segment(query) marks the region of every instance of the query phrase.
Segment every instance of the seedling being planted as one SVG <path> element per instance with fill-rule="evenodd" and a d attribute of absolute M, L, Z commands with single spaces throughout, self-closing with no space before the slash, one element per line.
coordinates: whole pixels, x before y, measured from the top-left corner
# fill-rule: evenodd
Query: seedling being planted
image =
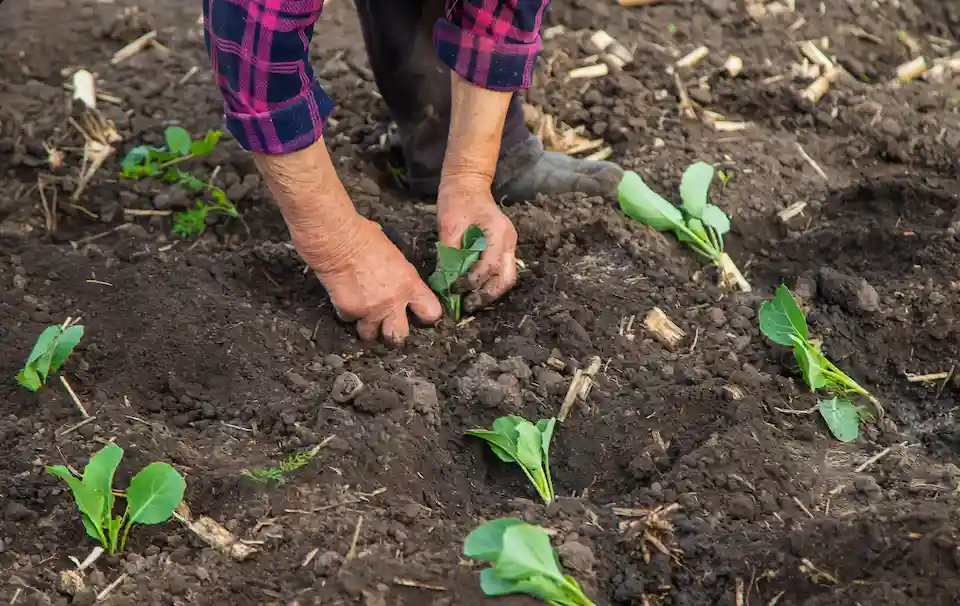
<path fill-rule="evenodd" d="M 714 176 L 714 168 L 703 162 L 697 162 L 686 169 L 682 177 L 680 192 L 682 204 L 679 208 L 665 199 L 648 187 L 636 172 L 626 172 L 619 185 L 619 201 L 622 211 L 631 218 L 641 222 L 659 232 L 673 232 L 680 241 L 687 244 L 695 252 L 718 266 L 721 270 L 724 284 L 730 285 L 735 284 L 742 292 L 750 292 L 751 286 L 724 250 L 723 235 L 730 231 L 731 224 L 728 216 L 717 206 L 708 201 L 709 188 Z"/>
<path fill-rule="evenodd" d="M 461 316 L 461 308 L 462 296 L 459 292 L 455 292 L 455 284 L 460 277 L 467 275 L 470 269 L 477 261 L 487 245 L 483 232 L 479 227 L 469 226 L 463 235 L 461 248 L 450 247 L 440 242 L 436 243 L 438 262 L 438 268 L 428 277 L 428 283 L 432 289 L 438 296 L 449 316 L 455 320 L 459 320 Z"/>
<path fill-rule="evenodd" d="M 511 415 L 498 418 L 494 422 L 491 430 L 475 429 L 467 431 L 466 435 L 480 438 L 487 441 L 492 451 L 503 461 L 509 463 L 517 463 L 534 486 L 545 503 L 550 504 L 555 497 L 549 463 L 549 450 L 556 422 L 554 418 L 541 420 L 534 424 L 518 416 Z"/>
<path fill-rule="evenodd" d="M 196 193 L 206 193 L 211 199 L 197 199 L 195 208 L 175 213 L 172 231 L 184 237 L 198 236 L 204 232 L 209 214 L 218 213 L 238 218 L 237 208 L 227 198 L 223 190 L 188 173 L 179 169 L 177 165 L 188 160 L 207 155 L 214 151 L 222 133 L 218 130 L 209 131 L 202 140 L 192 140 L 190 135 L 184 128 L 170 127 L 165 130 L 166 147 L 162 148 L 139 146 L 131 149 L 123 159 L 121 177 L 136 179 L 152 177 L 176 184 Z"/>
<path fill-rule="evenodd" d="M 861 420 L 873 420 L 873 415 L 868 407 L 855 404 L 853 399 L 859 395 L 871 403 L 878 417 L 882 417 L 884 411 L 877 399 L 825 357 L 818 342 L 811 341 L 804 313 L 787 287 L 781 284 L 777 289 L 773 299 L 762 304 L 759 313 L 760 331 L 776 344 L 792 348 L 805 382 L 815 394 L 820 394 L 817 408 L 835 437 L 840 441 L 847 442 L 857 439 Z"/>
<path fill-rule="evenodd" d="M 49 373 L 58 371 L 71 354 L 83 336 L 84 328 L 80 325 L 56 325 L 47 327 L 37 339 L 25 365 L 16 376 L 16 380 L 24 387 L 29 390 L 35 392 L 46 383 Z"/>
<path fill-rule="evenodd" d="M 156 462 L 149 464 L 132 478 L 126 492 L 122 495 L 127 503 L 123 515 L 113 516 L 115 493 L 113 486 L 113 477 L 123 455 L 123 449 L 112 443 L 107 445 L 92 457 L 86 466 L 80 478 L 75 477 L 66 466 L 47 467 L 46 471 L 64 480 L 69 486 L 81 515 L 83 525 L 88 535 L 97 540 L 108 553 L 115 554 L 123 551 L 131 527 L 135 524 L 149 525 L 167 522 L 182 499 L 185 488 L 185 482 L 182 476 L 168 464 Z"/>
<path fill-rule="evenodd" d="M 554 606 L 596 606 L 585 594 L 575 579 L 563 573 L 556 553 L 552 548 L 548 534 L 541 527 L 529 524 L 514 518 L 501 518 L 489 522 L 474 530 L 466 539 L 464 545 L 464 556 L 493 563 L 493 567 L 484 569 L 480 576 L 482 590 L 486 596 L 501 596 L 511 594 L 525 594 L 539 598 Z"/>
<path fill-rule="evenodd" d="M 265 485 L 273 482 L 277 484 L 281 484 L 285 483 L 291 473 L 296 470 L 304 467 L 314 460 L 317 451 L 311 450 L 297 451 L 285 457 L 281 462 L 279 466 L 273 467 L 265 467 L 250 469 L 243 469 L 240 473 L 244 476 L 257 483 Z"/>

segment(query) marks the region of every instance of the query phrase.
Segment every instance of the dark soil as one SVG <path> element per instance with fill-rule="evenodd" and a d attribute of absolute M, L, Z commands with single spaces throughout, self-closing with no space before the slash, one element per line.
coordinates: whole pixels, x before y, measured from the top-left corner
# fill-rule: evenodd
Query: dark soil
<path fill-rule="evenodd" d="M 485 603 L 472 564 L 459 558 L 463 538 L 484 519 L 513 514 L 552 528 L 564 563 L 603 605 L 943 605 L 960 603 L 957 398 L 960 393 L 960 181 L 960 78 L 885 86 L 912 53 L 896 36 L 902 28 L 932 57 L 960 51 L 960 4 L 935 0 L 889 2 L 797 3 L 797 11 L 754 21 L 738 3 L 716 0 L 627 10 L 606 2 L 555 0 L 546 26 L 566 26 L 544 43 L 543 68 L 528 101 L 609 141 L 616 160 L 670 194 L 687 164 L 704 159 L 734 175 L 714 196 L 735 218 L 728 247 L 755 287 L 752 295 L 723 293 L 703 266 L 674 242 L 626 220 L 612 201 L 571 196 L 510 206 L 529 271 L 509 297 L 464 325 L 417 331 L 403 350 L 361 343 L 335 319 L 322 289 L 287 244 L 287 232 L 249 158 L 229 140 L 194 169 L 218 182 L 239 205 L 243 221 L 220 219 L 195 243 L 171 236 L 169 217 L 125 215 L 124 210 L 165 210 L 180 203 L 167 186 L 118 180 L 118 159 L 111 158 L 72 207 L 68 185 L 58 186 L 58 230 L 47 235 L 37 189 L 38 175 L 76 175 L 78 137 L 66 123 L 69 71 L 81 65 L 100 74 L 100 89 L 121 99 L 102 106 L 125 139 L 119 147 L 160 143 L 164 126 L 177 123 L 198 134 L 220 126 L 220 98 L 207 68 L 196 2 L 169 0 L 148 4 L 6 0 L 0 12 L 0 356 L 0 477 L 4 478 L 0 539 L 1 597 L 19 604 L 86 604 L 124 573 L 104 604 L 256 604 L 469 605 Z M 42 467 L 66 461 L 78 467 L 108 439 L 126 449 L 119 486 L 148 461 L 169 461 L 186 475 L 190 510 L 217 520 L 260 551 L 241 563 L 210 548 L 177 522 L 135 529 L 124 557 L 104 557 L 85 574 L 86 589 L 69 598 L 56 576 L 91 551 L 68 493 Z M 317 70 L 341 104 L 326 136 L 353 199 L 427 272 L 436 235 L 429 209 L 394 189 L 375 161 L 388 116 L 372 82 L 351 3 L 332 1 L 315 40 Z M 836 443 L 816 415 L 789 414 L 814 406 L 789 353 L 769 344 L 758 332 L 756 310 L 782 280 L 804 298 L 812 328 L 834 360 L 881 399 L 888 417 L 850 445 Z M 588 402 L 560 428 L 553 455 L 558 504 L 542 507 L 518 470 L 507 468 L 462 432 L 511 412 L 535 419 L 555 414 L 576 369 L 596 355 L 605 361 Z M 87 335 L 63 371 L 95 420 L 64 434 L 83 419 L 57 380 L 33 395 L 12 381 L 41 329 L 80 315 Z M 825 37 L 844 66 L 863 81 L 835 85 L 817 105 L 800 101 L 790 67 L 801 59 L 794 42 Z M 679 116 L 670 63 L 702 43 L 712 54 L 681 78 L 704 107 L 755 125 L 744 132 L 721 133 Z M 589 55 L 580 31 L 602 28 L 637 52 L 625 72 L 586 82 L 564 80 Z M 317 459 L 281 486 L 262 488 L 239 473 L 325 441 Z M 646 543 L 611 507 L 653 508 L 675 504 L 666 515 L 676 533 L 658 535 L 674 558 Z M 639 321 L 655 305 L 666 311 L 687 334 L 673 352 L 651 338 Z M 152 28 L 172 53 L 151 50 L 111 67 L 113 52 Z M 354 401 L 338 403 L 334 380 L 349 371 L 366 385 Z M 56 171 L 47 166 L 43 142 L 65 149 L 66 165 Z M 719 68 L 731 53 L 747 64 L 739 78 L 721 76 Z M 950 371 L 948 381 L 910 383 L 905 375 Z M 776 213 L 801 200 L 805 213 L 783 225 Z M 802 158 L 798 144 L 823 168 L 826 181 Z M 551 355 L 566 362 L 562 373 L 545 365 Z M 619 328 L 635 315 L 633 336 Z M 403 579 L 444 589 L 406 587 Z M 519 596 L 496 603 L 534 604 Z M 857 24 L 875 39 L 852 34 Z"/>

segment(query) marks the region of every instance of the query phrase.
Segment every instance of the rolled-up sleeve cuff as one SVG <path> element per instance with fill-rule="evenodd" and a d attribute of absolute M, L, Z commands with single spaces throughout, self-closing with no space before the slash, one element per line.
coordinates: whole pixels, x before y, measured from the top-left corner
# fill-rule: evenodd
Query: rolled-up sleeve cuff
<path fill-rule="evenodd" d="M 307 92 L 272 110 L 255 114 L 231 112 L 226 112 L 226 127 L 244 149 L 251 152 L 274 155 L 288 153 L 305 148 L 320 139 L 327 119 L 334 109 L 334 103 L 318 82 L 314 82 Z"/>
<path fill-rule="evenodd" d="M 513 43 L 468 31 L 444 19 L 439 19 L 434 28 L 434 39 L 439 59 L 466 80 L 480 87 L 492 90 L 510 92 L 530 87 L 536 60 L 542 44 L 538 35 L 532 43 Z"/>

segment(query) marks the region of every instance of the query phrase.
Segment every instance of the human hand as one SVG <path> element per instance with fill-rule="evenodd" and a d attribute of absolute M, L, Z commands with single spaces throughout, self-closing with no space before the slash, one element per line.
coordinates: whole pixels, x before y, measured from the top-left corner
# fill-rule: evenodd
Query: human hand
<path fill-rule="evenodd" d="M 449 246 L 460 247 L 463 234 L 472 224 L 484 231 L 487 247 L 465 278 L 458 283 L 459 289 L 468 293 L 463 304 L 464 311 L 472 312 L 487 306 L 515 285 L 517 278 L 516 255 L 517 233 L 509 218 L 501 211 L 491 193 L 489 183 L 483 180 L 448 178 L 441 183 L 437 203 L 437 221 L 440 241 Z"/>
<path fill-rule="evenodd" d="M 403 343 L 410 334 L 407 307 L 424 323 L 433 324 L 441 318 L 443 311 L 439 300 L 421 279 L 416 270 L 376 224 L 358 215 L 347 230 L 341 230 L 341 239 L 335 251 L 320 255 L 312 249 L 309 236 L 292 228 L 294 242 L 305 261 L 311 266 L 329 294 L 338 317 L 345 321 L 356 321 L 359 338 L 374 342 L 382 332 L 385 343 L 396 346 Z"/>

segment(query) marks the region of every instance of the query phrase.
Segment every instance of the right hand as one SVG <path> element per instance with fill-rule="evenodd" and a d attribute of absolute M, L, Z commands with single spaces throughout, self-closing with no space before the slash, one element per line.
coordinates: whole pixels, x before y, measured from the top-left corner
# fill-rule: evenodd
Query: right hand
<path fill-rule="evenodd" d="M 320 257 L 315 252 L 311 253 L 310 239 L 301 234 L 294 241 L 302 257 L 313 269 L 328 292 L 338 317 L 345 321 L 356 321 L 359 338 L 368 341 L 375 341 L 381 333 L 388 344 L 396 346 L 401 344 L 409 337 L 410 330 L 407 312 L 408 307 L 424 323 L 433 324 L 441 318 L 443 309 L 437 297 L 421 279 L 416 270 L 375 223 L 358 215 L 342 235 L 334 253 Z"/>

